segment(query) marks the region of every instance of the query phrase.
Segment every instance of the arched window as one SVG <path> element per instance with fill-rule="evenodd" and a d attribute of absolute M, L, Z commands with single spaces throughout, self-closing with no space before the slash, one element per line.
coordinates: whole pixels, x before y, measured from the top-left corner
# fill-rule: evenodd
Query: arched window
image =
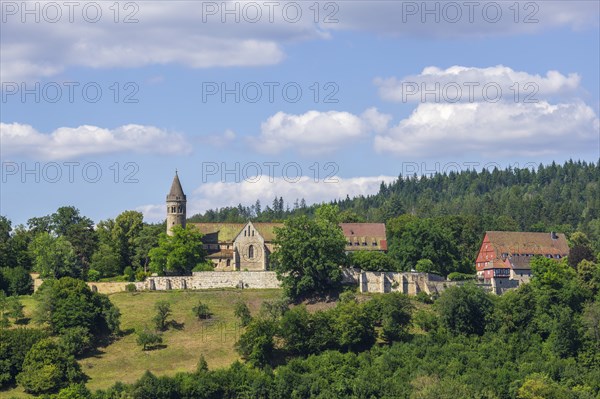
<path fill-rule="evenodd" d="M 254 246 L 252 245 L 250 245 L 248 249 L 248 257 L 249 259 L 253 259 L 254 257 Z"/>

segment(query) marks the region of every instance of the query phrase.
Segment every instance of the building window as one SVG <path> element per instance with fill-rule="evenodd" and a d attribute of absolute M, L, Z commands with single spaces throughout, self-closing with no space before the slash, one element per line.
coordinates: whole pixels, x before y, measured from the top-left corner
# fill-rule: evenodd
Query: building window
<path fill-rule="evenodd" d="M 252 245 L 250 245 L 248 249 L 248 257 L 249 259 L 253 259 L 254 257 L 254 246 Z"/>
<path fill-rule="evenodd" d="M 372 246 L 377 246 L 377 242 L 373 241 L 372 244 Z"/>
<path fill-rule="evenodd" d="M 230 261 L 231 260 L 227 259 L 226 264 L 227 267 L 231 266 L 230 265 Z"/>
<path fill-rule="evenodd" d="M 362 243 L 363 246 L 367 246 L 367 243 L 365 242 Z"/>

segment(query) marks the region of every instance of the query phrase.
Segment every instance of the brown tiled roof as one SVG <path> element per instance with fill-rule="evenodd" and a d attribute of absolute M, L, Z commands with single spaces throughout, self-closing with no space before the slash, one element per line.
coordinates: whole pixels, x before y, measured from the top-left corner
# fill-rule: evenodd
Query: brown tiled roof
<path fill-rule="evenodd" d="M 487 266 L 484 267 L 484 270 L 495 269 L 510 269 L 511 267 L 510 265 L 505 262 L 501 259 L 495 259 L 489 262 L 488 262 Z"/>
<path fill-rule="evenodd" d="M 348 241 L 361 243 L 366 242 L 366 246 L 361 245 L 354 247 L 347 246 L 348 250 L 387 250 L 387 246 L 385 224 L 381 223 L 341 223 L 340 226 L 345 236 Z M 204 235 L 203 242 L 206 244 L 231 243 L 247 224 L 239 223 L 188 223 L 194 226 Z M 268 223 L 252 222 L 253 225 L 266 242 L 271 242 L 276 238 L 275 229 L 283 227 L 284 223 Z M 375 246 L 371 245 L 374 240 L 378 244 Z"/>
<path fill-rule="evenodd" d="M 233 250 L 231 249 L 223 249 L 218 252 L 212 253 L 206 256 L 209 258 L 233 258 Z"/>
<path fill-rule="evenodd" d="M 553 240 L 551 233 L 523 232 L 490 231 L 486 233 L 490 243 L 494 249 L 497 256 L 502 256 L 502 254 L 522 254 L 545 255 L 557 255 L 566 256 L 569 252 L 568 244 L 564 234 L 560 233 L 556 234 L 557 238 Z"/>
<path fill-rule="evenodd" d="M 387 246 L 385 224 L 381 223 L 341 223 L 340 226 L 347 241 L 353 244 L 351 245 L 347 245 L 345 250 L 352 251 L 359 251 L 363 250 L 372 251 L 376 251 L 387 250 Z M 355 243 L 359 243 L 359 245 L 355 245 Z M 373 244 L 375 242 L 375 247 Z M 361 244 L 366 243 L 366 245 Z"/>
<path fill-rule="evenodd" d="M 340 226 L 342 229 L 345 237 L 358 236 L 381 237 L 381 239 L 386 239 L 386 231 L 385 224 L 381 223 L 341 223 Z"/>

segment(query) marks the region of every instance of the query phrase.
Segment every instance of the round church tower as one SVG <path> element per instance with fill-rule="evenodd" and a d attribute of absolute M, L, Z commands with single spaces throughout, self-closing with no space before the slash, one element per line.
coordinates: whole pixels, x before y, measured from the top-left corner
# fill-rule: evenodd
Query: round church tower
<path fill-rule="evenodd" d="M 179 225 L 185 228 L 186 224 L 186 198 L 176 171 L 171 187 L 170 191 L 166 198 L 167 210 L 167 235 L 173 235 L 171 230 L 173 226 Z"/>

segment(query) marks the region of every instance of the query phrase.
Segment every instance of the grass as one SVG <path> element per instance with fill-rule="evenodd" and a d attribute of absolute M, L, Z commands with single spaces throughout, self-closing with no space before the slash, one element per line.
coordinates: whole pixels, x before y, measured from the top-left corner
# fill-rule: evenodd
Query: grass
<path fill-rule="evenodd" d="M 137 381 L 147 369 L 157 375 L 173 375 L 178 372 L 195 370 L 200 355 L 204 355 L 210 369 L 226 367 L 239 358 L 233 347 L 241 332 L 238 321 L 233 314 L 235 303 L 239 300 L 246 302 L 252 313 L 256 314 L 264 301 L 278 299 L 281 295 L 281 290 L 243 290 L 226 289 L 220 290 L 186 291 L 160 291 L 129 293 L 117 293 L 109 295 L 110 300 L 121 310 L 121 327 L 125 335 L 106 347 L 99 348 L 98 353 L 79 360 L 83 372 L 90 377 L 87 385 L 90 390 L 106 389 L 118 381 L 129 383 Z M 151 320 L 155 313 L 154 304 L 159 301 L 168 301 L 171 305 L 172 314 L 169 319 L 178 323 L 176 328 L 171 327 L 163 333 L 164 348 L 144 352 L 136 343 L 135 330 L 146 327 L 153 328 Z M 211 319 L 199 321 L 193 314 L 192 309 L 199 301 L 207 304 L 212 314 Z M 31 398 L 18 388 L 0 393 L 0 398 Z M 21 297 L 22 302 L 25 306 L 25 314 L 29 317 L 37 302 L 30 297 Z"/>

